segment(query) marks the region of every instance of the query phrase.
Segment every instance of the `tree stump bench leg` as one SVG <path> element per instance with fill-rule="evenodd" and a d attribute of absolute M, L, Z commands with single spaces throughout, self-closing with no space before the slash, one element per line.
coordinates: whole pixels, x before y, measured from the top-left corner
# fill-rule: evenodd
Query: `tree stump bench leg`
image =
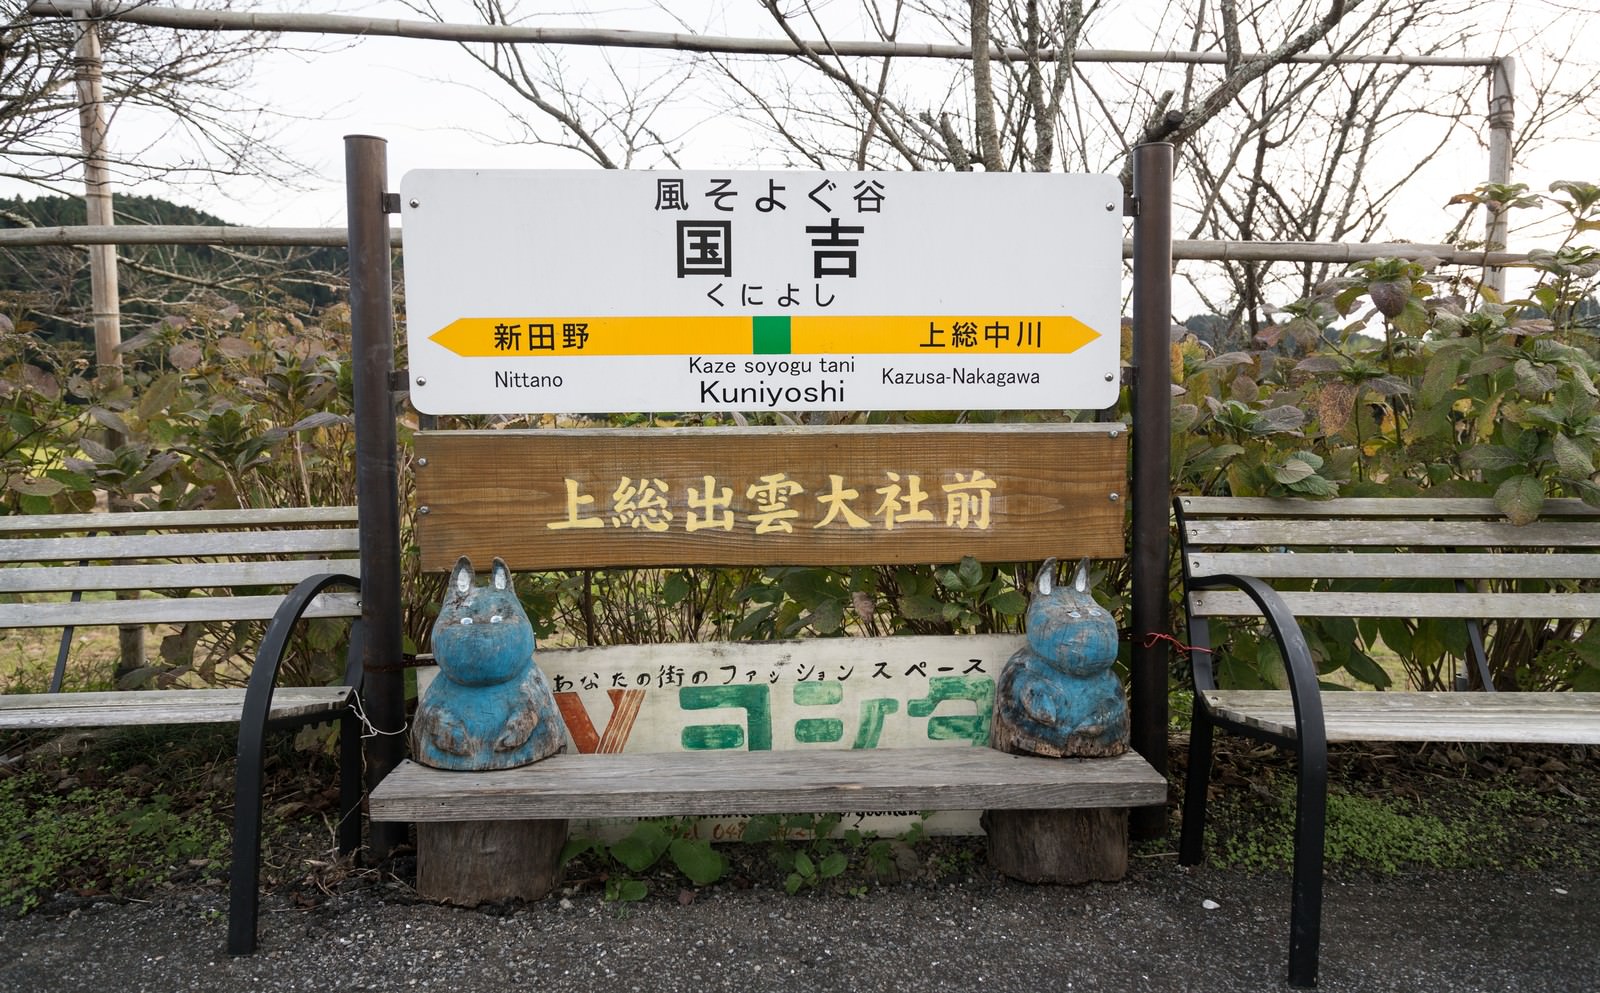
<path fill-rule="evenodd" d="M 417 891 L 422 898 L 464 906 L 515 899 L 532 901 L 543 899 L 555 888 L 561 875 L 560 856 L 567 839 L 567 820 L 517 820 L 501 821 L 418 822 Z"/>
<path fill-rule="evenodd" d="M 1125 807 L 1053 810 L 989 810 L 984 817 L 991 865 L 1006 876 L 1030 883 L 1078 884 L 1121 880 L 1126 871 L 1128 859 L 1128 812 Z"/>

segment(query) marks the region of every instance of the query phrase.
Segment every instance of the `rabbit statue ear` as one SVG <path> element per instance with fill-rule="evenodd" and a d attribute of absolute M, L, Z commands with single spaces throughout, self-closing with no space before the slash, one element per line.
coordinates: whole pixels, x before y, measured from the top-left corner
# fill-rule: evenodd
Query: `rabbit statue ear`
<path fill-rule="evenodd" d="M 508 567 L 501 557 L 495 557 L 493 561 L 492 574 L 492 585 L 497 590 L 505 590 L 511 587 L 511 578 Z"/>
<path fill-rule="evenodd" d="M 1078 592 L 1082 593 L 1088 591 L 1089 564 L 1089 558 L 1085 557 L 1080 560 L 1073 582 L 1073 589 Z"/>
<path fill-rule="evenodd" d="M 1054 576 L 1058 560 L 1052 557 L 1046 560 L 1041 566 L 1036 577 L 1035 587 L 1039 596 L 1048 596 L 1052 593 L 1054 585 Z"/>
<path fill-rule="evenodd" d="M 466 556 L 461 556 L 452 571 L 450 583 L 452 588 L 458 596 L 466 596 L 472 587 L 475 576 L 470 559 Z"/>

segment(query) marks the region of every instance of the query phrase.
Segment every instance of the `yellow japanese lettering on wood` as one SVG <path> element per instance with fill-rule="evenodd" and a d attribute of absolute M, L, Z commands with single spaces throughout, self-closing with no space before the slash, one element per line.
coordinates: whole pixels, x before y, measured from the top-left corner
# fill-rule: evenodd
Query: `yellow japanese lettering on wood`
<path fill-rule="evenodd" d="M 505 558 L 514 569 L 668 565 L 819 565 L 945 563 L 970 555 L 989 562 L 1033 560 L 1049 556 L 1121 557 L 1127 432 L 1121 424 L 906 427 L 627 429 L 425 432 L 417 436 L 418 537 L 425 570 L 446 570 L 460 556 Z"/>

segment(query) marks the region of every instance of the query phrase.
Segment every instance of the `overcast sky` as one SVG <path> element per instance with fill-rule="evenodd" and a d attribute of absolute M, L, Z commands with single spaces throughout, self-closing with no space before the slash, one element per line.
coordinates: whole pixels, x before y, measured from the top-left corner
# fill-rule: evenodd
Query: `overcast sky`
<path fill-rule="evenodd" d="M 272 107 L 291 118 L 282 135 L 286 144 L 315 170 L 303 195 L 285 196 L 282 191 L 237 183 L 214 195 L 192 190 L 189 200 L 204 196 L 212 209 L 234 223 L 286 225 L 335 225 L 343 223 L 341 138 L 346 133 L 369 133 L 388 138 L 391 168 L 398 174 L 411 168 L 587 166 L 579 156 L 502 143 L 511 133 L 500 107 L 505 89 L 452 43 L 392 38 L 355 39 L 286 34 L 287 44 L 315 47 L 321 51 L 276 53 L 256 73 L 255 86 L 270 87 Z M 524 4 L 524 9 L 551 11 L 536 22 L 548 26 L 596 26 L 649 30 L 681 30 L 675 15 L 697 31 L 775 37 L 778 33 L 754 2 L 727 3 L 716 0 L 668 4 L 677 14 L 669 15 L 647 0 L 595 6 L 589 15 L 556 14 L 582 2 Z M 716 123 L 713 103 L 685 93 L 678 116 L 669 123 L 688 128 L 680 153 L 687 167 L 779 167 L 752 148 L 736 144 L 738 135 Z M 1541 190 L 1552 178 L 1582 178 L 1600 150 L 1593 142 L 1575 142 L 1522 165 L 1519 176 Z M 264 0 L 262 8 L 418 19 L 405 5 L 391 0 Z M 663 52 L 621 52 L 615 61 L 629 82 L 644 81 L 681 63 L 683 56 Z M 1438 164 L 1447 170 L 1431 187 L 1458 176 L 1464 190 L 1483 179 L 1487 156 L 1464 143 Z M 1144 47 L 1160 28 L 1146 25 L 1140 37 L 1116 31 L 1114 37 L 1090 36 L 1090 47 Z M 1164 4 L 1142 0 L 1121 5 L 1114 15 L 1135 22 L 1157 21 Z M 1512 0 L 1513 22 L 1539 10 L 1552 17 L 1563 5 L 1542 0 Z M 596 49 L 569 48 L 562 51 L 579 72 L 599 66 Z M 456 0 L 439 0 L 452 21 L 471 22 L 470 6 Z M 1474 19 L 1491 26 L 1505 3 L 1479 3 Z M 1525 87 L 1544 72 L 1543 66 L 1523 64 L 1518 81 Z M 855 5 L 835 2 L 824 6 L 832 14 L 848 13 Z M 1436 233 L 1417 232 L 1415 241 Z M 1599 46 L 1585 46 L 1591 58 Z"/>
<path fill-rule="evenodd" d="M 274 53 L 256 71 L 254 85 L 270 93 L 271 106 L 288 117 L 280 138 L 312 170 L 293 190 L 239 180 L 218 189 L 198 186 L 175 190 L 155 183 L 135 190 L 200 206 L 232 223 L 277 226 L 343 226 L 342 136 L 354 132 L 386 137 L 393 182 L 410 169 L 586 167 L 591 164 L 574 154 L 506 143 L 514 133 L 500 105 L 508 98 L 504 88 L 452 43 L 388 38 L 359 39 L 286 34 L 285 43 L 315 50 Z M 553 26 L 595 26 L 649 30 L 695 30 L 712 33 L 777 37 L 777 30 L 753 0 L 658 4 L 645 0 L 621 0 L 583 15 L 553 13 L 583 6 L 580 0 L 524 4 L 524 11 L 546 10 L 537 23 Z M 1427 242 L 1443 237 L 1460 210 L 1443 206 L 1448 194 L 1468 190 L 1487 176 L 1486 128 L 1437 157 L 1392 219 L 1390 237 Z M 752 146 L 742 133 L 720 122 L 715 101 L 687 92 L 661 120 L 664 128 L 678 135 L 679 155 L 687 168 L 777 168 L 784 163 Z M 1506 25 L 1520 31 L 1549 30 L 1555 18 L 1568 35 L 1581 22 L 1592 35 L 1595 27 L 1559 0 L 1493 0 L 1466 9 L 1498 46 L 1472 53 L 1490 55 L 1510 49 L 1520 39 L 1497 33 Z M 1519 164 L 1517 178 L 1542 191 L 1553 178 L 1600 179 L 1600 149 L 1593 141 L 1572 139 Z M 1103 26 L 1086 40 L 1088 47 L 1145 47 L 1162 36 L 1164 4 L 1143 0 L 1111 6 L 1128 31 Z M 261 8 L 415 19 L 417 15 L 393 0 L 265 0 Z M 621 52 L 613 60 L 624 83 L 646 86 L 682 64 L 682 56 L 666 52 Z M 837 1 L 822 8 L 842 20 L 835 36 L 869 37 L 866 29 L 848 30 L 859 4 Z M 601 55 L 596 49 L 561 49 L 577 74 L 599 70 Z M 1519 97 L 1547 70 L 1527 53 L 1519 70 Z M 471 22 L 470 6 L 462 0 L 438 0 L 451 21 Z M 118 119 L 117 128 L 138 130 L 138 121 Z M 112 143 L 126 143 L 131 135 L 113 130 Z M 1591 60 L 1600 43 L 1578 48 Z"/>

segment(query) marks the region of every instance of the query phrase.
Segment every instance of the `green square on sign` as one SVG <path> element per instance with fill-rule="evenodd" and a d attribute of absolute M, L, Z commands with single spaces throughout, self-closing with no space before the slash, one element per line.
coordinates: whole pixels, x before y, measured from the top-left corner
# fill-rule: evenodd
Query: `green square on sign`
<path fill-rule="evenodd" d="M 790 326 L 790 318 L 786 316 L 758 316 L 753 318 L 752 354 L 791 354 Z"/>

